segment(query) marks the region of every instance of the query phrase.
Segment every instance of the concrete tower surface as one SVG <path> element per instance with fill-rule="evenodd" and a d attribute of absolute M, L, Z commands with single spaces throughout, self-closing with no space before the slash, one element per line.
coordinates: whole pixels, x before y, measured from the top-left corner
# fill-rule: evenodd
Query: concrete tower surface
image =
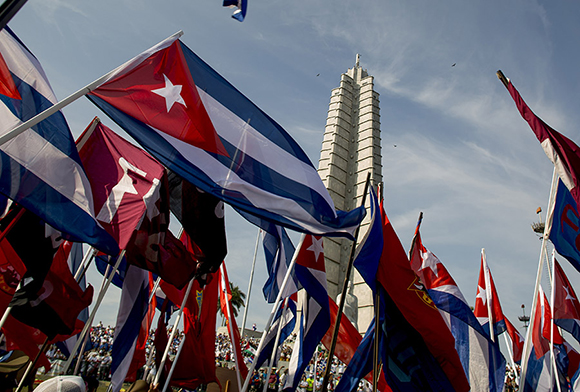
<path fill-rule="evenodd" d="M 319 163 L 318 171 L 335 204 L 336 208 L 347 211 L 359 206 L 362 200 L 366 178 L 369 171 L 371 176 L 371 184 L 375 189 L 382 182 L 379 95 L 374 89 L 374 78 L 360 67 L 360 57 L 357 53 L 355 66 L 341 76 L 340 86 L 332 90 Z M 352 241 L 339 238 L 324 238 L 324 244 L 328 291 L 329 295 L 335 299 L 342 289 L 346 270 L 351 251 Z M 352 270 L 348 296 L 346 300 L 345 313 L 361 332 L 365 332 L 373 316 L 373 302 L 370 290 L 356 270 Z M 364 220 L 358 238 L 362 238 L 368 227 L 368 219 Z"/>

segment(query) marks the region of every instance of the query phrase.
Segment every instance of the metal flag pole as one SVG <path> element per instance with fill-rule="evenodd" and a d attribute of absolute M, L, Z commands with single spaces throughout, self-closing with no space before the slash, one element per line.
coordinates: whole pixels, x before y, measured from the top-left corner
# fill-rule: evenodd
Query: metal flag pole
<path fill-rule="evenodd" d="M 338 308 L 331 344 L 326 365 L 325 372 L 322 384 L 321 392 L 327 392 L 329 377 L 330 379 L 331 363 L 332 363 L 337 341 L 340 324 L 346 299 L 348 286 L 353 265 L 356 248 L 356 243 L 358 240 L 358 236 L 360 229 L 360 224 L 356 229 L 355 233 L 348 265 L 345 274 L 340 301 Z M 371 172 L 368 172 L 366 180 L 364 190 L 362 197 L 361 205 L 364 206 L 370 183 Z"/>
<path fill-rule="evenodd" d="M 249 306 L 252 286 L 253 284 L 253 279 L 255 268 L 256 259 L 260 236 L 263 230 L 259 229 L 257 235 L 253 259 L 248 286 L 246 301 L 241 327 L 241 338 L 243 338 L 245 332 L 245 328 Z"/>
<path fill-rule="evenodd" d="M 111 273 L 100 292 L 94 307 L 87 321 L 84 326 L 74 347 L 70 354 L 69 358 L 65 364 L 63 369 L 65 374 L 67 372 L 72 362 L 72 360 L 79 348 L 83 340 L 89 329 L 98 309 L 100 306 L 120 264 L 127 250 L 123 249 L 117 258 L 115 265 L 112 270 Z"/>
<path fill-rule="evenodd" d="M 175 40 L 183 35 L 183 31 L 179 31 L 151 48 L 102 76 L 86 86 L 33 117 L 32 118 L 0 136 L 0 146 L 37 124 L 81 97 L 89 93 L 102 84 L 112 79 L 131 67 L 145 59 L 144 56 L 145 54 L 163 47 L 167 42 Z"/>
<path fill-rule="evenodd" d="M 554 377 L 556 377 L 556 383 L 558 392 L 561 392 L 561 386 L 559 380 L 554 349 L 554 311 L 555 289 L 555 250 L 552 250 L 552 255 L 551 266 L 552 266 L 550 282 L 551 284 L 551 296 L 550 309 L 551 313 L 550 328 L 550 344 L 551 370 L 550 374 L 551 382 L 552 386 L 554 382 Z"/>
<path fill-rule="evenodd" d="M 188 285 L 185 293 L 173 327 L 164 352 L 158 369 L 153 383 L 153 385 L 157 390 L 162 373 L 165 363 L 169 354 L 170 348 L 178 328 L 177 328 L 182 316 L 184 307 L 190 294 L 194 279 L 191 279 Z"/>
<path fill-rule="evenodd" d="M 529 322 L 529 326 L 526 332 L 522 356 L 522 362 L 520 378 L 520 390 L 523 390 L 526 382 L 527 360 L 531 350 L 531 340 L 533 325 L 535 317 L 535 308 L 537 305 L 537 299 L 543 268 L 544 261 L 547 250 L 547 242 L 552 222 L 553 210 L 555 200 L 556 186 L 558 178 L 555 166 L 554 168 L 547 210 L 548 212 L 548 216 L 546 220 L 540 253 L 536 279 Z"/>
<path fill-rule="evenodd" d="M 289 266 L 283 281 L 280 287 L 279 292 L 272 308 L 269 318 L 266 323 L 259 345 L 254 358 L 257 358 L 262 351 L 265 340 L 265 338 L 269 332 L 274 317 L 281 302 L 282 295 L 285 291 L 287 285 L 295 265 L 297 257 L 305 238 L 306 234 L 302 234 L 299 242 L 296 248 Z M 257 362 L 253 360 L 241 390 L 241 392 L 245 392 L 247 389 Z"/>
<path fill-rule="evenodd" d="M 177 362 L 181 354 L 186 339 L 186 335 L 184 335 L 180 343 L 174 359 L 171 367 L 164 385 L 162 392 L 166 392 L 167 389 L 170 384 L 170 381 L 174 371 L 176 367 Z"/>
<path fill-rule="evenodd" d="M 231 321 L 233 317 L 231 313 L 230 301 L 228 300 L 227 289 L 227 283 L 225 279 L 225 269 L 223 261 L 220 267 L 220 277 L 221 289 L 225 298 L 226 306 L 227 326 L 230 337 L 231 348 L 236 366 L 236 372 L 238 387 L 241 383 L 241 368 L 240 361 L 243 361 L 243 358 L 238 358 L 235 348 L 234 336 L 233 325 Z M 238 345 L 241 342 L 237 342 Z"/>
<path fill-rule="evenodd" d="M 268 387 L 268 382 L 271 374 L 272 368 L 278 352 L 278 348 L 283 324 L 284 311 L 288 306 L 289 297 L 287 297 L 282 304 L 280 321 L 278 327 L 270 360 L 268 365 L 266 382 L 264 384 L 263 392 L 266 392 Z"/>

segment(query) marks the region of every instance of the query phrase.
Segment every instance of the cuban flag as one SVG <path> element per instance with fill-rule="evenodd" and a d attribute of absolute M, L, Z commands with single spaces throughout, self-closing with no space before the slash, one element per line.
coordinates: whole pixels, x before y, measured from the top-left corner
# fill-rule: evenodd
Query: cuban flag
<path fill-rule="evenodd" d="M 266 265 L 269 272 L 269 276 L 263 288 L 264 298 L 270 303 L 275 302 L 282 284 L 291 262 L 295 249 L 286 231 L 283 227 L 264 221 L 259 226 L 263 228 L 263 237 L 262 241 L 265 254 Z M 284 292 L 281 298 L 286 298 L 300 290 L 302 287 L 293 270 Z"/>
<path fill-rule="evenodd" d="M 115 329 L 112 351 L 111 376 L 112 392 L 119 392 L 128 373 L 135 353 L 138 339 L 144 319 L 148 312 L 149 306 L 150 287 L 149 272 L 133 265 L 129 265 L 123 283 L 120 302 Z"/>
<path fill-rule="evenodd" d="M 348 213 L 336 211 L 331 198 L 316 170 L 304 152 L 283 128 L 256 106 L 189 49 L 175 35 L 141 54 L 121 67 L 86 97 L 93 102 L 160 162 L 184 179 L 238 209 L 296 231 L 319 235 L 352 236 L 364 216 L 364 208 L 360 207 Z"/>
<path fill-rule="evenodd" d="M 296 304 L 294 300 L 289 297 L 287 297 L 282 304 L 282 307 L 278 309 L 268 333 L 265 338 L 263 347 L 256 361 L 255 369 L 258 369 L 265 363 L 270 360 L 274 348 L 275 340 L 279 329 L 281 328 L 280 335 L 276 348 L 277 352 L 275 356 L 275 361 L 280 357 L 279 348 L 283 343 L 291 334 L 294 330 L 296 322 Z M 277 366 L 274 362 L 271 366 Z"/>
<path fill-rule="evenodd" d="M 554 277 L 555 281 L 554 288 L 554 323 L 574 336 L 575 339 L 580 342 L 580 306 L 578 298 L 562 268 L 554 257 Z"/>
<path fill-rule="evenodd" d="M 555 384 L 556 380 L 560 379 L 560 372 L 552 377 L 553 366 L 550 351 L 550 342 L 551 332 L 550 328 L 551 316 L 550 305 L 540 285 L 534 313 L 534 321 L 532 327 L 532 348 L 524 366 L 520 388 L 520 391 L 527 392 L 553 391 L 557 390 Z M 563 339 L 557 328 L 554 328 L 554 346 L 563 344 Z M 566 390 L 565 380 L 560 380 L 563 390 Z"/>
<path fill-rule="evenodd" d="M 241 22 L 245 19 L 246 12 L 247 8 L 247 0 L 224 0 L 223 2 L 223 6 L 225 7 L 234 8 L 235 10 L 233 14 L 232 13 L 232 18 L 233 18 Z"/>
<path fill-rule="evenodd" d="M 115 241 L 96 221 L 91 188 L 66 121 L 61 112 L 57 112 L 46 119 L 0 146 L 0 193 L 16 202 L 32 212 L 51 226 L 60 231 L 71 241 L 89 243 L 107 254 L 117 254 L 119 249 Z M 48 108 L 54 105 L 57 101 L 40 63 L 8 27 L 0 30 L 0 66 L 1 84 L 5 85 L 4 92 L 0 92 L 0 134 L 4 134 Z"/>
<path fill-rule="evenodd" d="M 423 245 L 418 228 L 414 240 L 413 252 L 411 256 L 411 266 L 427 289 L 431 298 L 445 320 L 455 339 L 455 346 L 468 379 L 472 391 L 491 391 L 502 392 L 504 385 L 506 360 L 501 353 L 498 343 L 493 342 L 479 323 L 453 278 L 439 259 Z"/>
<path fill-rule="evenodd" d="M 356 249 L 353 265 L 358 271 L 374 294 L 376 291 L 376 275 L 383 249 L 383 237 L 382 224 L 380 212 L 380 208 L 377 196 L 373 187 L 369 187 L 369 208 L 370 212 L 368 229 Z"/>
<path fill-rule="evenodd" d="M 302 303 L 302 312 L 299 326 L 299 330 L 288 367 L 288 376 L 283 390 L 295 391 L 315 351 L 318 344 L 322 339 L 330 326 L 330 313 L 329 302 L 326 285 L 326 276 L 322 238 L 304 234 L 303 240 L 296 259 L 295 272 L 305 291 L 305 297 Z"/>
<path fill-rule="evenodd" d="M 505 317 L 506 325 L 506 332 L 510 341 L 512 345 L 512 352 L 513 358 L 515 363 L 520 363 L 522 358 L 524 342 L 524 338 L 512 323 Z"/>
<path fill-rule="evenodd" d="M 484 331 L 492 337 L 492 340 L 497 341 L 496 337 L 506 330 L 505 317 L 503 313 L 497 292 L 490 270 L 486 261 L 485 250 L 482 248 L 481 264 L 476 297 L 474 313 L 477 318 L 483 327 Z M 493 332 L 490 328 L 490 320 L 493 327 Z"/>

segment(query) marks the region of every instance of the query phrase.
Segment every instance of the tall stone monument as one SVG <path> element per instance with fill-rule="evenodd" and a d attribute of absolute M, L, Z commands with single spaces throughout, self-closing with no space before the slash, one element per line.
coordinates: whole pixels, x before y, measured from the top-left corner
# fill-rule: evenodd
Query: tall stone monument
<path fill-rule="evenodd" d="M 375 189 L 382 182 L 379 95 L 374 89 L 374 78 L 368 74 L 366 70 L 360 67 L 360 57 L 357 53 L 355 66 L 341 75 L 340 86 L 332 90 L 319 163 L 318 171 L 337 208 L 348 212 L 361 204 L 367 174 L 370 172 L 371 184 Z M 338 238 L 324 238 L 324 244 L 328 291 L 329 295 L 335 299 L 342 289 L 346 270 L 351 252 L 352 241 Z M 346 301 L 345 313 L 363 334 L 373 317 L 373 302 L 370 290 L 354 268 Z M 366 218 L 361 227 L 359 239 L 369 227 Z"/>

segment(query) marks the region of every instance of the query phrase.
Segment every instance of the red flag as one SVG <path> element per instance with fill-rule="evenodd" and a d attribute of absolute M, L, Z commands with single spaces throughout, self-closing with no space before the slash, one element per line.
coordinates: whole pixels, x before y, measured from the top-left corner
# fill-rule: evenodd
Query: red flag
<path fill-rule="evenodd" d="M 345 364 L 348 365 L 361 342 L 362 338 L 359 332 L 344 314 L 342 315 L 334 355 Z M 338 307 L 334 300 L 329 296 L 330 318 L 331 324 L 321 342 L 329 351 L 331 343 L 336 321 L 338 311 Z M 379 378 L 378 391 L 389 391 L 390 389 L 387 384 L 382 372 Z M 371 382 L 372 382 L 372 372 L 364 378 Z"/>
<path fill-rule="evenodd" d="M 200 97 L 190 72 L 188 68 L 179 42 L 175 41 L 168 48 L 156 52 L 133 68 L 114 79 L 105 83 L 89 94 L 96 96 L 143 123 L 168 134 L 172 137 L 209 152 L 224 155 L 228 155 L 216 132 Z"/>
<path fill-rule="evenodd" d="M 232 297 L 227 273 L 224 262 L 220 267 L 219 291 L 220 295 L 220 304 L 222 311 L 225 316 L 227 325 L 234 354 L 236 365 L 240 372 L 242 380 L 246 379 L 248 372 L 248 370 L 242 356 L 240 342 L 240 335 L 235 318 L 233 315 L 232 307 L 230 299 Z"/>
<path fill-rule="evenodd" d="M 123 139 L 95 119 L 79 139 L 80 155 L 93 191 L 97 214 L 97 218 L 119 243 L 120 248 L 127 250 L 126 256 L 129 263 L 157 274 L 168 282 L 182 289 L 196 272 L 197 263 L 179 240 L 168 230 L 169 222 L 169 200 L 167 178 L 164 167 L 142 150 Z M 95 131 L 89 132 L 93 125 Z"/>
<path fill-rule="evenodd" d="M 91 186 L 98 220 L 101 224 L 117 241 L 121 249 L 125 249 L 135 230 L 139 225 L 147 208 L 146 201 L 151 200 L 149 196 L 157 189 L 165 174 L 164 167 L 144 151 L 123 139 L 101 123 L 96 117 L 91 124 L 78 139 L 79 154 Z"/>
<path fill-rule="evenodd" d="M 512 323 L 505 317 L 506 325 L 506 330 L 512 342 L 512 349 L 514 362 L 520 362 L 522 358 L 524 342 L 524 338 L 523 337 Z"/>
<path fill-rule="evenodd" d="M 550 305 L 541 286 L 539 288 L 534 317 L 534 322 L 532 328 L 532 342 L 537 359 L 541 358 L 544 355 L 550 350 L 551 330 L 551 314 Z M 563 339 L 556 326 L 554 326 L 554 344 L 563 344 Z"/>
<path fill-rule="evenodd" d="M 185 343 L 175 368 L 170 385 L 192 390 L 201 384 L 207 384 L 218 381 L 215 372 L 215 343 L 216 317 L 218 297 L 218 279 L 214 277 L 202 288 L 198 281 L 194 281 L 187 301 L 184 308 L 184 325 Z M 173 286 L 161 280 L 160 286 L 170 301 L 181 306 L 185 289 L 178 290 Z M 165 349 L 167 342 L 167 335 L 163 321 L 161 316 L 155 338 L 157 352 L 162 353 Z M 166 364 L 166 372 L 171 368 Z M 160 358 L 156 365 L 160 366 Z"/>
<path fill-rule="evenodd" d="M 41 287 L 35 292 L 25 292 L 20 297 L 17 292 L 11 302 L 12 309 L 11 314 L 22 322 L 39 329 L 52 340 L 58 335 L 71 335 L 75 331 L 78 314 L 92 303 L 93 289 L 91 285 L 84 292 L 75 280 L 70 270 L 65 257 L 55 257 Z"/>
<path fill-rule="evenodd" d="M 526 120 L 542 146 L 547 156 L 553 163 L 560 178 L 570 191 L 577 204 L 580 209 L 580 191 L 579 187 L 580 171 L 580 148 L 572 141 L 563 135 L 553 129 L 533 113 L 533 112 L 527 105 L 511 82 L 508 80 L 507 87 L 522 117 Z"/>
<path fill-rule="evenodd" d="M 381 284 L 406 320 L 421 336 L 430 353 L 434 357 L 456 391 L 468 391 L 470 387 L 458 354 L 455 348 L 455 340 L 441 315 L 418 278 L 411 268 L 407 255 L 381 205 L 381 211 L 383 226 L 384 247 L 377 273 L 377 279 Z"/>
<path fill-rule="evenodd" d="M 487 325 L 487 333 L 489 330 L 489 324 L 490 320 L 494 329 L 494 337 L 505 331 L 506 327 L 505 319 L 493 279 L 485 258 L 485 254 L 483 250 L 482 251 L 480 270 L 474 313 L 477 318 L 482 325 Z M 491 315 L 489 315 L 488 308 L 491 308 Z"/>

